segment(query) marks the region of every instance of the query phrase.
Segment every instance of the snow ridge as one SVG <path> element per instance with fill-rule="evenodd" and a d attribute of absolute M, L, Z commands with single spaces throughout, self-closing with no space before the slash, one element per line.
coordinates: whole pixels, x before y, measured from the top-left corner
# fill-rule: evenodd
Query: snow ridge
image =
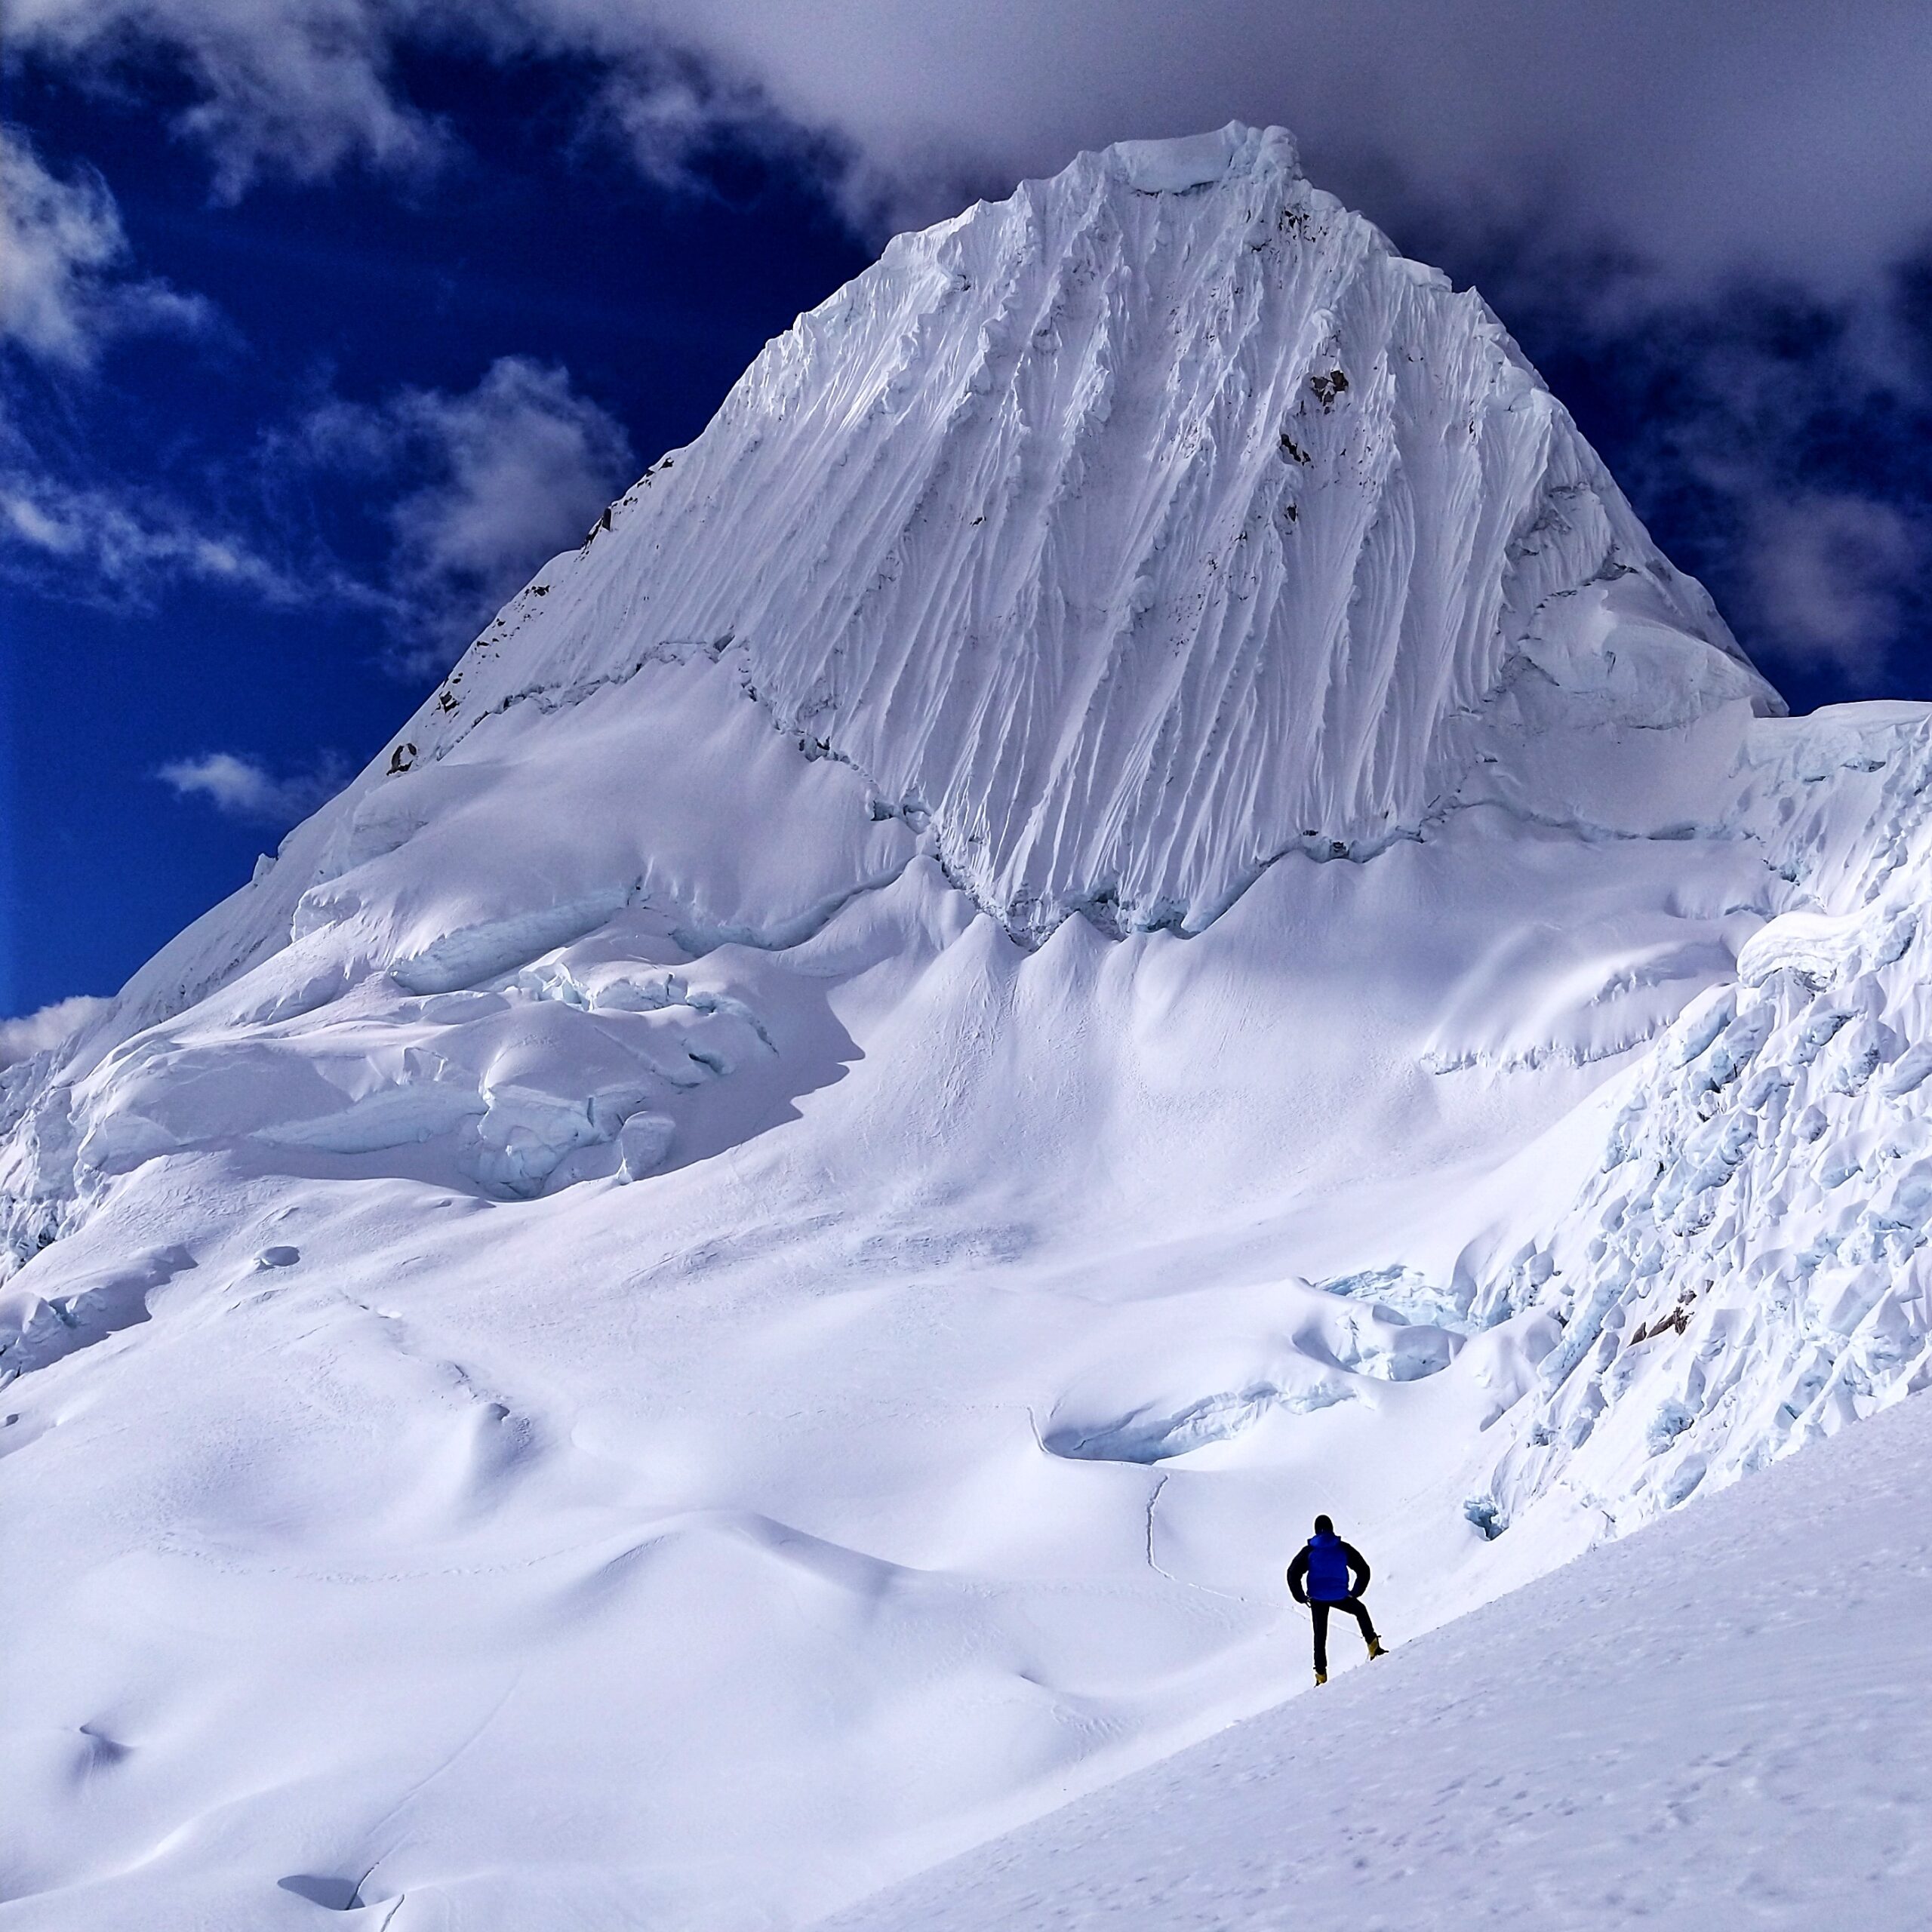
<path fill-rule="evenodd" d="M 1564 601 L 1593 583 L 1611 585 L 1609 626 L 1629 605 L 1675 638 L 1676 682 L 1712 703 L 1741 694 L 1775 709 L 1700 589 L 1662 558 L 1587 446 L 1480 299 L 1396 254 L 1375 228 L 1307 183 L 1286 133 L 1231 126 L 1214 135 L 1085 154 L 1062 175 L 890 245 L 879 263 L 768 346 L 697 442 L 660 460 L 608 514 L 577 558 L 558 560 L 497 619 L 403 738 L 435 757 L 510 696 L 587 686 L 678 638 L 734 639 L 745 685 L 811 752 L 833 752 L 868 776 L 881 808 L 931 828 L 947 871 L 1017 934 L 1038 937 L 1077 907 L 1113 930 L 1206 925 L 1272 858 L 1287 851 L 1361 857 L 1414 831 L 1474 763 L 1484 709 L 1533 641 L 1560 651 L 1576 632 Z M 1614 650 L 1601 617 L 1584 652 Z"/>

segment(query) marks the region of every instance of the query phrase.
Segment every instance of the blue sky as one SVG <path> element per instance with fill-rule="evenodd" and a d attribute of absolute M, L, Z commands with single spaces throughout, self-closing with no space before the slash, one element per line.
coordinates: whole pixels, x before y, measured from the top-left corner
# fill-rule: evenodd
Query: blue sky
<path fill-rule="evenodd" d="M 694 436 L 761 342 L 866 263 L 869 255 L 811 189 L 734 154 L 669 192 L 606 152 L 571 151 L 568 76 L 444 65 L 418 83 L 448 97 L 463 143 L 431 177 L 398 185 L 354 171 L 318 185 L 266 182 L 234 205 L 211 205 L 205 162 L 142 107 L 16 82 L 6 105 L 57 178 L 89 167 L 112 189 L 133 275 L 159 269 L 204 312 L 118 330 L 86 366 L 12 371 L 14 420 L 28 426 L 45 480 L 38 498 L 97 519 L 125 503 L 139 528 L 69 555 L 18 542 L 5 592 L 8 745 L 7 956 L 0 964 L 0 1012 L 23 1013 L 69 993 L 110 990 L 161 943 L 247 875 L 256 854 L 374 751 L 504 593 L 585 528 L 650 456 Z M 508 438 L 525 463 L 465 484 L 449 473 L 465 435 Z M 234 568 L 155 550 L 177 536 L 217 543 L 242 559 Z"/>
<path fill-rule="evenodd" d="M 1875 0 L 1849 29 L 1798 6 L 1302 0 L 986 5 L 971 13 L 880 0 L 814 8 L 505 0 L 486 8 L 356 0 L 17 0 L 0 75 L 0 1020 L 116 986 L 379 746 L 493 608 L 658 454 L 695 435 L 761 343 L 863 266 L 894 226 L 931 218 L 1103 140 L 1254 119 L 1297 127 L 1311 174 L 1491 298 L 1591 435 L 1669 553 L 1704 577 L 1748 645 L 1798 706 L 1879 694 L 1931 697 L 1932 44 L 1918 10 Z"/>

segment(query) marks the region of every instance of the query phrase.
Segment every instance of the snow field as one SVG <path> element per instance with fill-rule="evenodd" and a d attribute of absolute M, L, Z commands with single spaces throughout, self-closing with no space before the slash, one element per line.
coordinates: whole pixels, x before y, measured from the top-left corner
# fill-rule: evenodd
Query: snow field
<path fill-rule="evenodd" d="M 641 907 L 466 992 L 410 995 L 379 977 L 311 1011 L 226 1033 L 248 1092 L 279 1094 L 254 1055 L 379 1067 L 371 1031 L 395 1028 L 451 1088 L 474 1041 L 534 1042 L 522 1086 L 594 1093 L 614 1029 L 723 1026 L 743 1065 L 663 1094 L 629 1119 L 675 1118 L 660 1168 L 623 1185 L 617 1142 L 576 1148 L 530 1198 L 480 1169 L 463 1130 L 358 1152 L 254 1128 L 130 1166 L 11 1285 L 61 1342 L 5 1390 L 6 1628 L 29 1633 L 7 1774 L 20 1923 L 115 1924 L 132 1911 L 214 1926 L 305 1923 L 300 1878 L 426 1924 L 793 1923 L 927 1864 L 1294 1687 L 1301 1666 L 1280 1573 L 1315 1508 L 1330 1507 L 1376 1551 L 1385 1621 L 1414 1632 L 1600 1534 L 1561 1493 L 1487 1541 L 1465 1512 L 1558 1342 L 1547 1256 L 1500 1244 L 1524 1203 L 1497 1137 L 1513 1135 L 1552 1214 L 1592 1183 L 1615 1114 L 1585 1041 L 1600 1023 L 1641 1033 L 1657 991 L 1634 967 L 1659 946 L 1715 949 L 1762 858 L 1737 839 L 1580 841 L 1481 808 L 1363 866 L 1284 861 L 1203 936 L 1107 938 L 1075 919 L 1029 953 L 921 858 L 793 946 L 673 954 L 664 915 Z M 1574 992 L 1564 1049 L 1432 1073 L 1463 983 L 1493 973 L 1498 937 L 1546 921 L 1551 942 L 1510 958 Z M 111 1775 L 50 1769 L 97 1731 L 125 1747 Z M 222 997 L 251 1011 L 283 968 L 272 959 Z M 1364 933 L 1383 936 L 1372 984 L 1358 971 Z"/>
<path fill-rule="evenodd" d="M 1921 1498 L 1932 1450 L 1932 1407 L 1915 1404 L 1518 1590 L 1367 1666 L 1351 1624 L 1331 1635 L 1331 1682 L 824 1923 L 826 1932 L 1015 1932 L 1124 1926 L 1236 1931 L 1303 1923 L 1344 1923 L 1367 1932 L 1518 1927 L 1540 1932 L 1607 1932 L 1635 1924 L 1779 1928 L 1852 1924 L 1897 1932 L 1922 1926 L 1932 1858 L 1923 1823 L 1932 1790 L 1932 1748 L 1913 1693 L 1932 1673 L 1932 1630 L 1923 1614 L 1932 1539 Z M 1306 1627 L 1281 1633 L 1284 1654 L 1305 1649 Z"/>

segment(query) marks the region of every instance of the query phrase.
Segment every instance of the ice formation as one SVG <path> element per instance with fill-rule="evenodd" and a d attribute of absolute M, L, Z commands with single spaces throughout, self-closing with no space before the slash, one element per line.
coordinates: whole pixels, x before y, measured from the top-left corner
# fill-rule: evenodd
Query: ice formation
<path fill-rule="evenodd" d="M 379 758 L 64 1047 L 0 1074 L 0 1628 L 32 1646 L 0 1754 L 11 1915 L 23 1925 L 297 1925 L 325 1904 L 392 1927 L 800 1924 L 1285 1690 L 1281 1564 L 1318 1506 L 1375 1550 L 1383 1622 L 1413 1632 L 1909 1392 L 1929 1373 L 1924 1251 L 1932 1215 L 1932 1026 L 1918 914 L 1931 883 L 1932 712 L 1893 704 L 1788 718 L 1695 583 L 1673 571 L 1494 317 L 1303 180 L 1287 136 L 1236 128 L 1178 143 L 1125 143 L 913 237 L 766 349 L 697 442 L 669 455 L 508 606 Z"/>

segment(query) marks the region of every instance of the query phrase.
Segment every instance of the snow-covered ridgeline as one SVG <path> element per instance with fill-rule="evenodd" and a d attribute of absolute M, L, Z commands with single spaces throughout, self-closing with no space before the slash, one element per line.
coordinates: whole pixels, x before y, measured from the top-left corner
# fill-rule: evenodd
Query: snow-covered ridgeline
<path fill-rule="evenodd" d="M 1233 128 L 1195 141 L 1114 149 L 889 249 L 883 261 L 768 347 L 699 441 L 654 466 L 578 553 L 540 572 L 372 768 L 285 842 L 277 862 L 151 961 L 67 1065 L 17 1070 L 0 1104 L 11 1254 L 32 1254 L 91 1183 L 134 1160 L 268 1128 L 308 1074 L 183 1078 L 183 1041 L 137 1036 L 202 1006 L 196 1054 L 233 1050 L 236 1028 L 282 1029 L 385 974 L 417 995 L 476 986 L 632 908 L 652 907 L 689 954 L 728 939 L 783 946 L 922 852 L 1029 944 L 1077 907 L 1105 931 L 1206 924 L 1282 852 L 1366 858 L 1456 805 L 1497 798 L 1540 820 L 1640 831 L 1710 808 L 1709 757 L 1684 755 L 1678 739 L 1748 707 L 1775 707 L 1697 586 L 1672 571 L 1494 318 L 1301 178 L 1287 136 Z M 532 1108 L 494 1102 L 496 1049 L 434 1035 L 386 1057 L 345 1035 L 335 1075 L 356 1122 L 298 1130 L 303 1143 L 368 1151 L 500 1116 L 527 1136 Z M 506 1167 L 479 1155 L 474 1172 L 540 1186 L 573 1146 L 611 1140 L 644 1080 L 635 1069 L 591 1093 L 574 1073 L 543 1088 L 555 1132 Z M 1668 746 L 1637 774 L 1630 724 Z M 294 1109 L 298 1123 L 332 1113 L 328 1087 Z"/>
<path fill-rule="evenodd" d="M 699 442 L 654 467 L 576 557 L 558 560 L 512 603 L 378 764 L 287 841 L 279 861 L 152 963 L 77 1056 L 15 1069 L 5 1084 L 9 1267 L 27 1260 L 123 1174 L 171 1153 L 237 1146 L 405 1161 L 426 1143 L 451 1146 L 469 1181 L 506 1195 L 662 1164 L 686 1091 L 777 1052 L 755 1012 L 705 958 L 737 943 L 783 952 L 922 854 L 1029 942 L 1078 906 L 1104 930 L 1206 923 L 1282 851 L 1375 863 L 1391 839 L 1488 804 L 1582 835 L 1754 840 L 1770 872 L 1755 916 L 1818 900 L 1781 812 L 1804 785 L 1850 853 L 1914 835 L 1903 800 L 1829 772 L 1785 771 L 1774 749 L 1818 734 L 1747 717 L 1776 707 L 1695 585 L 1672 571 L 1493 317 L 1302 179 L 1286 136 L 1232 128 L 1195 142 L 1113 149 L 890 248 L 881 263 L 768 348 Z M 1481 1319 L 1541 1302 L 1568 1323 L 1565 1362 L 1593 1337 L 1609 1298 L 1681 1272 L 1674 1251 L 1644 1247 L 1620 1192 L 1632 1155 L 1583 1211 L 1616 1225 L 1580 1257 L 1555 1224 L 1527 1232 L 1534 1272 L 1484 1284 Z M 1641 1048 L 1656 1003 L 1634 1001 L 1622 1030 L 1527 1043 L 1574 1063 Z M 1709 1131 L 1669 1140 L 1660 1187 L 1706 1197 Z M 1498 1472 L 1497 1521 L 1545 1485 L 1540 1442 Z M 1585 1422 L 1569 1408 L 1531 1433 L 1580 1442 Z M 1669 1137 L 1669 1108 L 1649 1103 L 1643 1131 Z M 1552 1400 L 1588 1405 L 1573 1371 Z M 1481 1072 L 1481 1049 L 1433 1066 Z"/>
<path fill-rule="evenodd" d="M 318 1152 L 407 1167 L 424 1145 L 457 1157 L 465 1180 L 511 1198 L 536 1193 L 576 1149 L 609 1149 L 605 1173 L 662 1136 L 661 1116 L 693 1088 L 752 1066 L 767 1085 L 789 1078 L 732 999 L 736 948 L 782 952 L 811 936 L 848 899 L 899 876 L 918 849 L 908 827 L 869 815 L 863 783 L 835 761 L 806 760 L 711 662 L 671 659 L 557 711 L 534 703 L 499 719 L 494 737 L 394 776 L 368 774 L 286 840 L 278 861 L 157 955 L 85 1037 L 0 1075 L 0 1278 L 71 1228 L 125 1176 L 149 1161 L 194 1149 L 244 1148 L 273 1161 Z M 632 1115 L 641 1123 L 621 1155 L 616 1143 Z"/>
<path fill-rule="evenodd" d="M 1478 297 L 1398 256 L 1377 230 L 1305 181 L 1285 134 L 1232 128 L 1188 144 L 1113 149 L 888 248 L 881 262 L 767 347 L 699 441 L 654 465 L 574 558 L 559 559 L 502 614 L 401 741 L 432 757 L 531 694 L 584 688 L 669 645 L 731 643 L 739 676 L 786 732 L 864 773 L 878 808 L 932 829 L 948 872 L 1020 934 L 1039 934 L 1077 906 L 1117 927 L 1206 924 L 1272 856 L 1287 850 L 1368 854 L 1414 829 L 1469 769 L 1482 709 L 1527 639 L 1595 658 L 1626 604 L 1675 646 L 1674 681 L 1777 703 L 1746 669 L 1703 592 L 1663 559 L 1592 453 Z M 1592 583 L 1608 586 L 1607 618 L 1578 633 L 1564 601 Z"/>

